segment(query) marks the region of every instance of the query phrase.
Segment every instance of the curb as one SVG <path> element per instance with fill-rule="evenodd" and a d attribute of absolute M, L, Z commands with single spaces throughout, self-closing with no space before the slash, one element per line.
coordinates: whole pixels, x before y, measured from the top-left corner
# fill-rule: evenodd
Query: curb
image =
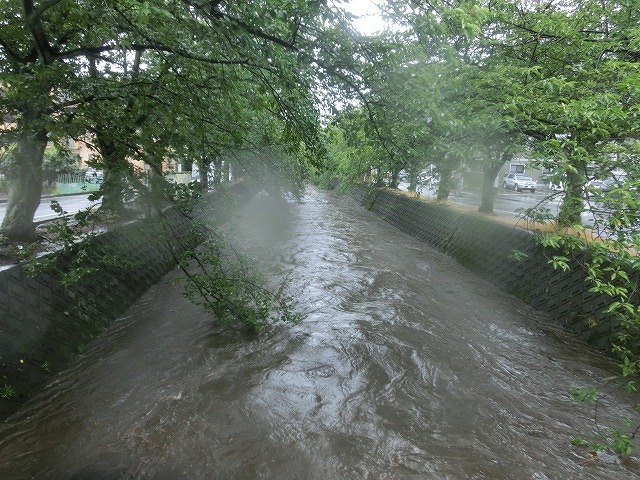
<path fill-rule="evenodd" d="M 44 199 L 62 197 L 74 196 L 83 195 L 88 195 L 95 192 L 80 192 L 78 193 L 54 194 L 49 194 L 41 196 L 41 200 Z M 0 198 L 0 204 L 3 204 L 8 202 L 8 198 Z"/>

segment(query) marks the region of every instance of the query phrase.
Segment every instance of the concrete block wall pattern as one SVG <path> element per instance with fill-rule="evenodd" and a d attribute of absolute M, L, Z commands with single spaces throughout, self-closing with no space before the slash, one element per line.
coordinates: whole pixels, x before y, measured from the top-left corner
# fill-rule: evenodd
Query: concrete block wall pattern
<path fill-rule="evenodd" d="M 611 341 L 617 330 L 617 322 L 602 312 L 611 301 L 606 297 L 589 291 L 584 272 L 578 261 L 572 260 L 570 271 L 554 270 L 548 262 L 550 253 L 537 243 L 532 233 L 482 217 L 461 212 L 433 203 L 428 203 L 383 189 L 360 187 L 353 191 L 353 196 L 360 204 L 400 230 L 451 256 L 472 272 L 489 280 L 501 289 L 518 297 L 538 310 L 545 312 L 567 330 L 579 336 L 588 343 L 604 352 L 609 353 Z M 519 251 L 527 255 L 525 261 L 516 261 L 511 256 L 513 251 Z"/>
<path fill-rule="evenodd" d="M 87 250 L 88 260 L 79 266 L 89 268 L 89 273 L 71 286 L 65 286 L 65 274 L 78 265 L 73 255 L 55 255 L 55 270 L 34 276 L 27 274 L 20 265 L 0 271 L 0 390 L 8 385 L 16 394 L 10 398 L 0 398 L 0 420 L 14 411 L 58 371 L 63 368 L 96 336 L 175 266 L 168 244 L 178 251 L 195 246 L 199 240 L 193 221 L 173 207 L 163 212 L 162 219 L 150 218 L 133 223 L 93 238 Z M 471 271 L 491 281 L 503 290 L 517 296 L 537 309 L 546 312 L 562 326 L 605 352 L 617 325 L 603 314 L 608 299 L 591 292 L 577 261 L 568 272 L 551 269 L 543 250 L 529 232 L 437 205 L 423 202 L 382 189 L 358 188 L 352 194 L 359 203 L 402 231 L 451 256 Z M 210 194 L 208 203 L 213 206 L 218 221 L 223 221 L 238 203 L 250 198 L 256 189 L 241 183 L 226 194 Z M 528 255 L 524 262 L 514 261 L 510 256 L 515 249 Z"/>
<path fill-rule="evenodd" d="M 237 184 L 224 194 L 212 193 L 204 204 L 210 206 L 196 210 L 187 217 L 175 206 L 164 210 L 161 215 L 143 219 L 91 238 L 83 252 L 80 262 L 74 252 L 52 254 L 53 267 L 34 276 L 19 265 L 0 271 L 0 391 L 9 386 L 15 394 L 0 396 L 0 420 L 14 411 L 56 373 L 66 366 L 85 346 L 176 265 L 170 247 L 177 255 L 199 243 L 202 231 L 194 231 L 193 215 L 201 218 L 213 211 L 217 221 L 223 221 L 234 208 L 234 204 L 251 196 L 249 188 L 243 184 Z M 67 283 L 69 274 L 79 269 L 88 269 L 77 281 Z"/>

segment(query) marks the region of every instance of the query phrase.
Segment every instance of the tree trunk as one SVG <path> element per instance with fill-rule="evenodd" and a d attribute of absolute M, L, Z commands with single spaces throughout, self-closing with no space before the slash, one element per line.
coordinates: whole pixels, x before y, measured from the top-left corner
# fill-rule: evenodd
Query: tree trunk
<path fill-rule="evenodd" d="M 495 189 L 494 185 L 497 174 L 506 162 L 514 156 L 510 153 L 504 152 L 501 156 L 499 161 L 488 161 L 483 164 L 483 182 L 481 194 L 481 203 L 478 210 L 480 213 L 493 214 L 494 212 Z"/>
<path fill-rule="evenodd" d="M 397 188 L 399 184 L 399 173 L 401 169 L 401 167 L 395 167 L 392 169 L 391 176 L 389 186 L 391 188 Z"/>
<path fill-rule="evenodd" d="M 570 169 L 566 174 L 566 185 L 564 195 L 564 199 L 560 207 L 558 218 L 558 226 L 567 227 L 573 225 L 578 225 L 582 223 L 581 219 L 584 208 L 584 186 L 586 182 L 586 162 L 582 161 L 574 161 L 573 164 L 577 170 Z"/>
<path fill-rule="evenodd" d="M 101 130 L 96 136 L 99 149 L 104 164 L 103 181 L 100 190 L 102 197 L 102 202 L 101 209 L 119 215 L 124 211 L 124 200 L 123 196 L 124 188 L 123 171 L 126 166 L 127 162 L 118 151 L 116 143 L 111 139 L 109 134 L 104 133 L 107 129 Z"/>
<path fill-rule="evenodd" d="M 209 189 L 209 179 L 208 175 L 210 166 L 209 162 L 203 159 L 199 166 L 198 173 L 199 177 L 200 189 L 206 193 Z"/>
<path fill-rule="evenodd" d="M 420 161 L 412 157 L 408 162 L 407 168 L 409 184 L 408 189 L 409 192 L 415 192 L 417 188 L 418 180 L 418 176 L 421 170 L 421 166 Z"/>
<path fill-rule="evenodd" d="M 214 159 L 216 160 L 213 160 L 214 170 L 214 177 L 213 182 L 214 186 L 218 186 L 222 183 L 223 179 L 223 169 L 222 160 L 218 159 Z"/>
<path fill-rule="evenodd" d="M 6 214 L 0 227 L 0 233 L 11 239 L 27 239 L 35 237 L 34 214 L 41 201 L 43 177 L 42 168 L 44 151 L 46 147 L 49 133 L 47 123 L 51 120 L 48 111 L 51 100 L 52 83 L 54 79 L 51 68 L 56 59 L 60 46 L 52 47 L 49 42 L 43 19 L 48 16 L 47 8 L 52 4 L 35 6 L 33 1 L 22 1 L 22 19 L 18 16 L 12 20 L 17 25 L 24 23 L 21 29 L 22 33 L 30 35 L 31 39 L 20 40 L 21 34 L 15 39 L 16 45 L 8 49 L 3 35 L 3 61 L 13 63 L 17 61 L 21 64 L 17 71 L 15 65 L 8 68 L 8 72 L 21 71 L 21 78 L 17 83 L 27 82 L 16 90 L 23 90 L 29 94 L 20 94 L 20 102 L 25 102 L 19 108 L 19 133 L 11 155 L 11 164 L 7 170 L 8 190 L 8 198 Z M 14 80 L 2 78 L 2 95 L 15 93 L 10 85 Z M 16 48 L 16 52 L 6 52 L 12 48 Z"/>
<path fill-rule="evenodd" d="M 230 182 L 231 180 L 231 174 L 230 161 L 228 160 L 224 162 L 224 182 Z"/>
<path fill-rule="evenodd" d="M 374 186 L 377 187 L 383 187 L 384 185 L 384 175 L 383 171 L 381 167 L 379 167 L 375 170 L 377 170 L 375 177 L 375 181 Z"/>
<path fill-rule="evenodd" d="M 42 170 L 43 157 L 48 139 L 46 131 L 42 130 L 33 131 L 27 129 L 21 133 L 12 152 L 11 165 L 7 173 L 8 187 L 8 199 L 6 213 L 0 228 L 0 232 L 10 239 L 32 239 L 35 235 L 35 226 L 33 222 L 34 214 L 40 203 L 41 199 L 43 179 Z"/>
<path fill-rule="evenodd" d="M 408 189 L 409 192 L 416 192 L 418 180 L 418 173 L 414 171 L 411 171 L 409 175 L 409 179 L 410 183 Z"/>
<path fill-rule="evenodd" d="M 447 201 L 449 197 L 451 190 L 453 182 L 452 173 L 453 175 L 453 171 L 449 166 L 444 168 L 440 169 L 440 182 L 438 186 L 437 193 L 437 201 Z"/>

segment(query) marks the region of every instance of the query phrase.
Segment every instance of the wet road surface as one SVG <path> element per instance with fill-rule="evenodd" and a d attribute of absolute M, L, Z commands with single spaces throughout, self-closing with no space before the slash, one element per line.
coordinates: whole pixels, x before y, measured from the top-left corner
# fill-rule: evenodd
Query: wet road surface
<path fill-rule="evenodd" d="M 91 206 L 95 205 L 100 202 L 93 202 L 88 200 L 89 193 L 84 194 L 70 195 L 64 195 L 48 197 L 43 197 L 39 206 L 34 215 L 34 222 L 40 222 L 57 218 L 59 215 L 51 207 L 51 202 L 55 200 L 58 202 L 62 209 L 70 214 L 74 214 L 79 211 Z M 7 204 L 6 202 L 0 202 L 0 224 L 5 217 Z"/>
<path fill-rule="evenodd" d="M 47 388 L 0 427 L 0 479 L 490 479 L 640 479 L 638 458 L 594 457 L 569 442 L 574 435 L 589 435 L 594 428 L 592 407 L 574 402 L 568 393 L 575 386 L 597 386 L 616 371 L 615 364 L 549 324 L 546 317 L 469 273 L 449 258 L 404 235 L 352 201 L 311 189 L 302 204 L 257 200 L 246 209 L 235 233 L 268 274 L 275 288 L 283 281 L 284 288 L 297 298 L 305 319 L 298 325 L 276 325 L 257 335 L 219 326 L 201 310 L 184 300 L 172 274 L 153 288 Z M 633 414 L 626 398 L 613 393 L 600 403 L 599 417 L 621 421 Z"/>
<path fill-rule="evenodd" d="M 559 213 L 564 194 L 560 191 L 552 191 L 545 186 L 534 193 L 526 191 L 518 192 L 497 187 L 495 194 L 493 212 L 498 215 L 521 218 L 526 209 L 535 209 L 541 212 L 547 210 L 555 218 Z M 581 216 L 581 221 L 584 226 L 594 229 L 594 233 L 605 235 L 606 213 L 601 204 L 586 200 L 585 209 Z M 481 194 L 479 189 L 470 189 L 459 192 L 453 191 L 449 197 L 449 202 L 473 207 L 477 209 L 481 203 Z M 422 197 L 437 198 L 437 191 L 436 187 L 418 186 L 418 191 Z M 401 182 L 398 187 L 399 190 L 408 191 L 409 183 Z"/>

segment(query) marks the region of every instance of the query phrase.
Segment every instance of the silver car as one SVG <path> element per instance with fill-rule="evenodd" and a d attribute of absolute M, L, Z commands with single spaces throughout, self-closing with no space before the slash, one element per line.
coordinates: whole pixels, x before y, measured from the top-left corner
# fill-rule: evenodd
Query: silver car
<path fill-rule="evenodd" d="M 103 182 L 103 178 L 104 176 L 102 171 L 91 167 L 90 167 L 86 170 L 85 175 L 85 182 L 98 184 Z"/>
<path fill-rule="evenodd" d="M 505 176 L 503 182 L 503 189 L 512 189 L 515 191 L 519 192 L 523 190 L 528 190 L 532 193 L 534 193 L 536 189 L 537 185 L 535 180 L 528 176 L 521 174 L 512 173 Z"/>

